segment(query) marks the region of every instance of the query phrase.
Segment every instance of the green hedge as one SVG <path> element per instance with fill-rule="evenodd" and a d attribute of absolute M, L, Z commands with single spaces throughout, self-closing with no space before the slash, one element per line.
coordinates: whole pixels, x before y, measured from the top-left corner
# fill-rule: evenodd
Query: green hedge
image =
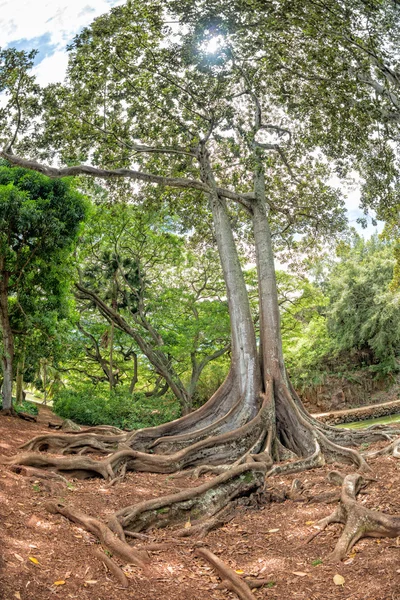
<path fill-rule="evenodd" d="M 60 391 L 53 399 L 53 411 L 61 417 L 70 419 L 77 423 L 87 425 L 101 425 L 105 424 L 127 429 L 136 429 L 154 426 L 179 417 L 179 407 L 176 401 L 166 398 L 147 398 L 144 393 L 136 393 L 132 395 L 125 392 L 106 392 L 92 386 L 88 386 L 77 391 L 65 389 Z"/>

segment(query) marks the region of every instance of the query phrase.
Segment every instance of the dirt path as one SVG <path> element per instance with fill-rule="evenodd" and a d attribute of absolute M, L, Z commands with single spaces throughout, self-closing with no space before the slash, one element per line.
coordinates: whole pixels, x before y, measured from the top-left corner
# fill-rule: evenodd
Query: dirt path
<path fill-rule="evenodd" d="M 189 479 L 171 479 L 162 475 L 130 473 L 124 482 L 108 489 L 100 480 L 73 481 L 69 484 L 43 482 L 12 473 L 7 466 L 0 466 L 0 545 L 1 549 L 0 600 L 90 599 L 95 600 L 222 600 L 236 597 L 229 592 L 216 589 L 220 580 L 204 560 L 194 557 L 193 542 L 182 540 L 152 553 L 152 575 L 146 578 L 137 567 L 127 567 L 130 585 L 127 590 L 121 589 L 93 552 L 99 545 L 91 535 L 60 516 L 49 515 L 44 508 L 49 499 L 60 501 L 103 519 L 118 508 L 165 493 L 169 493 L 197 483 Z M 303 542 L 314 531 L 313 522 L 332 512 L 332 504 L 304 502 L 296 501 L 267 503 L 258 511 L 246 509 L 227 525 L 208 535 L 204 545 L 237 571 L 267 580 L 269 585 L 253 592 L 255 599 L 319 600 L 343 599 L 350 600 L 400 600 L 400 540 L 364 540 L 358 543 L 353 554 L 341 565 L 330 564 L 325 558 L 334 547 L 340 526 L 332 526 L 308 545 Z M 369 507 L 392 513 L 400 513 L 400 461 L 390 457 L 375 459 L 372 465 L 378 481 L 367 488 L 368 492 L 363 501 Z M 0 417 L 0 454 L 13 455 L 21 443 L 46 430 L 48 420 L 56 421 L 48 409 L 41 409 L 40 423 L 35 424 L 8 417 Z M 330 466 L 316 471 L 301 474 L 299 478 L 305 486 L 304 496 L 339 491 L 324 481 Z M 268 489 L 276 499 L 283 497 L 294 476 L 269 480 Z M 172 532 L 158 532 L 150 536 L 153 541 L 166 542 L 173 536 Z M 336 573 L 345 578 L 345 585 L 335 585 L 333 578 Z"/>

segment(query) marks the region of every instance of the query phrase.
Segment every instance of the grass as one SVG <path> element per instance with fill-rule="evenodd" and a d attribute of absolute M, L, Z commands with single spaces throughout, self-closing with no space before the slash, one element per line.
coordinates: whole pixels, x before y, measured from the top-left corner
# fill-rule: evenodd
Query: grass
<path fill-rule="evenodd" d="M 336 426 L 340 428 L 359 429 L 365 428 L 377 424 L 387 424 L 400 422 L 400 414 L 396 414 L 377 418 L 347 423 L 340 424 Z"/>

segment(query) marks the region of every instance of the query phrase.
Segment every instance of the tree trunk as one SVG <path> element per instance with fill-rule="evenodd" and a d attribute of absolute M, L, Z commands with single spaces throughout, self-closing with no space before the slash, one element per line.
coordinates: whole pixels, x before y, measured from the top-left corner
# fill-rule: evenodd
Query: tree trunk
<path fill-rule="evenodd" d="M 114 322 L 111 322 L 110 329 L 110 336 L 109 341 L 110 345 L 109 358 L 109 383 L 110 393 L 114 389 L 115 385 L 113 370 L 113 355 L 114 333 Z"/>
<path fill-rule="evenodd" d="M 138 360 L 137 355 L 134 351 L 132 354 L 133 355 L 134 373 L 130 384 L 129 393 L 133 394 L 136 385 L 138 381 Z"/>
<path fill-rule="evenodd" d="M 261 380 L 255 333 L 246 286 L 235 243 L 226 205 L 225 199 L 219 196 L 206 149 L 204 148 L 199 156 L 203 183 L 204 182 L 214 191 L 209 195 L 216 239 L 227 292 L 231 329 L 232 350 L 231 355 L 232 359 L 231 368 L 234 374 L 244 408 L 248 413 L 249 419 L 257 413 L 259 395 L 261 390 Z"/>
<path fill-rule="evenodd" d="M 47 403 L 47 384 L 48 380 L 47 375 L 47 359 L 43 359 L 42 362 L 42 381 L 44 394 L 43 395 L 43 403 L 46 407 Z"/>
<path fill-rule="evenodd" d="M 8 304 L 8 293 L 9 273 L 1 269 L 0 294 L 0 312 L 3 348 L 2 364 L 3 372 L 3 384 L 2 388 L 3 402 L 3 410 L 10 411 L 12 407 L 12 393 L 13 373 L 14 341 L 9 319 Z"/>
<path fill-rule="evenodd" d="M 16 403 L 20 405 L 23 401 L 23 385 L 24 373 L 25 359 L 25 355 L 24 351 L 23 351 L 19 360 L 17 364 L 16 383 Z"/>

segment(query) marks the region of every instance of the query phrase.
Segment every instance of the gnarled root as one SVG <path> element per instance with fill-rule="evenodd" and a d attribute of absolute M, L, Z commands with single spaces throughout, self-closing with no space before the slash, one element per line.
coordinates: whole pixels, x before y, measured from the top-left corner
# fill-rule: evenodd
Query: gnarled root
<path fill-rule="evenodd" d="M 214 554 L 210 551 L 204 548 L 198 548 L 195 554 L 204 559 L 211 565 L 221 578 L 223 587 L 233 592 L 242 600 L 253 600 L 255 598 L 246 582 L 239 577 L 234 570 L 229 567 Z"/>
<path fill-rule="evenodd" d="M 266 477 L 270 477 L 279 474 L 286 474 L 299 472 L 316 468 L 325 464 L 325 460 L 320 448 L 319 444 L 315 439 L 315 450 L 313 454 L 303 459 L 287 463 L 280 465 L 279 464 L 274 466 L 267 472 Z"/>
<path fill-rule="evenodd" d="M 334 462 L 338 461 L 346 463 L 355 464 L 360 471 L 369 471 L 370 469 L 363 457 L 357 451 L 347 447 L 339 445 L 330 440 L 317 422 L 313 426 L 312 421 L 312 417 L 305 412 L 304 408 L 300 407 L 296 399 L 297 395 L 293 396 L 288 387 L 282 383 L 279 387 L 278 392 L 280 418 L 286 425 L 282 432 L 287 439 L 289 448 L 301 455 L 305 452 L 308 456 L 312 444 L 318 443 L 322 449 L 324 457 L 327 461 Z M 298 431 L 297 437 L 293 430 L 294 427 L 292 423 L 295 418 Z"/>
<path fill-rule="evenodd" d="M 214 516 L 233 501 L 242 496 L 247 496 L 263 488 L 265 475 L 265 466 L 259 463 L 241 465 L 234 467 L 229 471 L 200 486 L 184 490 L 177 493 L 157 498 L 124 508 L 116 513 L 109 523 L 110 528 L 118 533 L 122 530 L 140 531 L 152 528 L 160 528 L 173 525 L 186 523 L 190 520 L 196 521 Z"/>
<path fill-rule="evenodd" d="M 396 458 L 400 458 L 400 438 L 396 438 L 392 443 L 377 451 L 368 453 L 365 455 L 369 458 L 373 458 L 384 455 L 391 455 L 395 457 Z"/>
<path fill-rule="evenodd" d="M 47 471 L 43 471 L 39 469 L 31 467 L 25 466 L 15 465 L 11 465 L 10 468 L 11 471 L 19 475 L 26 477 L 33 477 L 37 479 L 54 479 L 61 482 L 67 484 L 69 483 L 67 479 L 61 475 L 57 473 Z"/>
<path fill-rule="evenodd" d="M 208 519 L 203 519 L 198 522 L 193 523 L 189 521 L 185 524 L 185 528 L 179 530 L 175 532 L 175 537 L 191 537 L 204 538 L 211 531 L 223 526 L 235 517 L 235 512 L 236 502 L 232 501 L 227 507 L 218 512 L 215 516 Z"/>
<path fill-rule="evenodd" d="M 114 576 L 117 580 L 122 588 L 127 588 L 129 585 L 128 579 L 122 570 L 111 557 L 108 556 L 103 552 L 99 549 L 95 549 L 94 554 L 106 567 Z"/>
<path fill-rule="evenodd" d="M 60 514 L 73 522 L 78 524 L 98 538 L 101 544 L 113 554 L 126 563 L 134 564 L 147 571 L 148 557 L 142 554 L 117 537 L 104 523 L 79 511 L 67 507 L 59 503 L 49 502 L 46 506 L 47 510 L 53 514 Z"/>
<path fill-rule="evenodd" d="M 335 561 L 339 561 L 344 559 L 346 555 L 359 540 L 364 537 L 395 537 L 400 535 L 400 516 L 390 516 L 369 509 L 357 503 L 357 495 L 365 484 L 365 481 L 360 474 L 351 474 L 344 477 L 339 505 L 333 513 L 318 523 L 320 529 L 314 537 L 324 530 L 330 523 L 340 523 L 344 524 L 344 528 L 335 548 L 330 558 Z"/>
<path fill-rule="evenodd" d="M 49 434 L 37 436 L 32 439 L 21 446 L 21 448 L 30 451 L 49 452 L 61 454 L 72 454 L 90 452 L 90 451 L 102 454 L 107 454 L 118 449 L 120 444 L 125 443 L 127 434 L 120 434 L 116 435 L 104 432 L 100 434 L 94 433 L 76 432 L 72 433 Z"/>
<path fill-rule="evenodd" d="M 73 477 L 80 479 L 85 479 L 91 477 L 100 476 L 107 480 L 112 480 L 118 476 L 118 469 L 123 467 L 123 465 L 136 457 L 137 453 L 127 449 L 115 453 L 102 460 L 96 460 L 86 457 L 79 456 L 63 457 L 57 457 L 44 455 L 37 453 L 27 453 L 3 460 L 3 464 L 36 467 L 49 470 L 61 474 L 69 473 Z"/>

